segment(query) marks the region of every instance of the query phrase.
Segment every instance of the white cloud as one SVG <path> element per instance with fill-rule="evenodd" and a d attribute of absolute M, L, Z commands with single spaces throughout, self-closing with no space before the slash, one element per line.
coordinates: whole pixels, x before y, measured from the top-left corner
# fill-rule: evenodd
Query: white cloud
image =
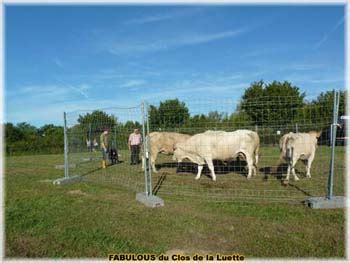
<path fill-rule="evenodd" d="M 140 86 L 146 84 L 146 81 L 142 80 L 139 80 L 135 79 L 137 80 L 129 80 L 121 85 L 120 86 L 120 87 L 127 88 L 138 86 Z"/>
<path fill-rule="evenodd" d="M 82 96 L 87 99 L 89 98 L 88 94 L 85 92 L 87 87 L 87 85 L 83 86 L 83 90 L 81 87 L 73 85 L 57 77 L 56 76 L 56 80 L 62 84 L 63 86 L 68 88 L 78 93 Z"/>
<path fill-rule="evenodd" d="M 332 84 L 344 82 L 344 78 L 340 75 L 332 75 L 334 76 L 328 75 L 321 76 L 319 75 L 313 75 L 307 74 L 309 75 L 297 74 L 292 74 L 288 76 L 287 75 L 286 79 L 293 82 L 313 83 L 314 84 L 323 84 L 334 83 Z"/>
<path fill-rule="evenodd" d="M 247 31 L 248 30 L 243 28 L 241 29 L 234 30 L 212 33 L 211 34 L 195 33 L 185 35 L 175 38 L 165 38 L 161 40 L 151 41 L 129 41 L 114 43 L 107 48 L 109 52 L 116 55 L 129 54 L 139 53 L 152 52 L 174 48 L 193 45 L 202 44 L 219 40 L 229 38 L 235 37 Z"/>
<path fill-rule="evenodd" d="M 243 54 L 242 57 L 258 57 L 263 56 L 280 53 L 283 52 L 289 51 L 293 48 L 291 46 L 283 45 L 285 46 L 278 45 L 280 46 L 261 47 L 253 50 L 251 50 Z"/>
<path fill-rule="evenodd" d="M 324 35 L 321 40 L 316 43 L 314 47 L 315 50 L 319 49 L 322 45 L 324 43 L 329 39 L 330 35 L 338 29 L 344 22 L 344 17 L 342 17 L 331 30 L 324 34 Z"/>
<path fill-rule="evenodd" d="M 166 98 L 173 98 L 177 97 L 182 98 L 187 98 L 195 100 L 202 98 L 210 98 L 214 96 L 216 97 L 218 96 L 225 97 L 233 99 L 238 94 L 239 94 L 246 88 L 250 85 L 249 81 L 242 80 L 242 75 L 239 73 L 234 74 L 231 73 L 227 74 L 198 75 L 193 77 L 189 79 L 178 80 L 173 83 L 166 85 L 166 87 L 162 86 L 157 89 L 153 89 L 142 95 L 142 98 L 146 100 L 162 100 Z"/>
<path fill-rule="evenodd" d="M 67 90 L 67 94 L 61 93 L 63 94 L 53 94 L 53 96 L 60 96 L 59 101 L 46 93 L 39 96 L 35 95 L 30 97 L 26 96 L 18 96 L 6 100 L 5 121 L 16 123 L 21 122 L 28 122 L 34 125 L 39 126 L 50 123 L 59 125 L 63 125 L 63 112 L 67 112 L 68 116 L 67 121 L 69 126 L 75 124 L 80 113 L 84 113 L 98 109 L 105 109 L 106 112 L 115 114 L 120 121 L 125 121 L 128 119 L 136 120 L 141 119 L 141 108 L 136 106 L 140 105 L 140 100 L 135 100 L 135 98 L 130 98 L 121 100 L 116 97 L 106 98 L 101 99 L 97 98 L 91 99 L 69 98 L 68 93 L 71 91 Z M 45 90 L 48 92 L 52 89 L 41 88 L 41 92 Z M 133 109 L 129 109 L 132 107 L 137 107 Z M 105 108 L 110 107 L 109 110 Z"/>
<path fill-rule="evenodd" d="M 6 91 L 6 102 L 10 102 L 11 106 L 16 107 L 25 107 L 29 105 L 36 105 L 42 107 L 43 105 L 75 100 L 87 99 L 89 97 L 81 95 L 87 93 L 85 92 L 91 88 L 88 84 L 80 84 L 74 87 L 70 85 L 59 83 L 60 84 L 42 85 L 33 85 L 25 86 L 20 88 L 15 91 Z"/>
<path fill-rule="evenodd" d="M 319 69 L 325 66 L 322 64 L 313 64 L 301 63 L 299 64 L 293 64 L 289 66 L 289 69 L 292 69 L 300 71 L 307 71 L 312 70 Z"/>
<path fill-rule="evenodd" d="M 173 45 L 181 45 L 179 46 L 186 45 L 193 45 L 210 42 L 226 38 L 228 38 L 236 36 L 246 31 L 245 29 L 237 29 L 239 30 L 234 30 L 216 33 L 210 34 L 193 34 L 189 36 L 186 36 L 174 41 Z"/>
<path fill-rule="evenodd" d="M 142 16 L 138 18 L 135 18 L 125 21 L 124 25 L 125 24 L 144 24 L 149 23 L 162 21 L 181 17 L 184 16 L 192 15 L 197 12 L 201 10 L 201 8 L 192 8 L 190 9 L 184 9 L 176 11 L 166 13 L 150 15 L 146 16 Z"/>
<path fill-rule="evenodd" d="M 63 64 L 60 59 L 56 58 L 52 61 L 59 67 L 62 68 L 64 68 Z"/>

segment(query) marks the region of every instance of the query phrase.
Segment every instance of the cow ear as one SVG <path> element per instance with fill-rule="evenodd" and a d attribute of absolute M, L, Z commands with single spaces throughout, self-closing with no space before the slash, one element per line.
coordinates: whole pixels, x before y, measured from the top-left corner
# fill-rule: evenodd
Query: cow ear
<path fill-rule="evenodd" d="M 322 131 L 321 131 L 317 132 L 317 133 L 316 137 L 319 138 L 320 138 L 320 137 L 322 133 Z"/>

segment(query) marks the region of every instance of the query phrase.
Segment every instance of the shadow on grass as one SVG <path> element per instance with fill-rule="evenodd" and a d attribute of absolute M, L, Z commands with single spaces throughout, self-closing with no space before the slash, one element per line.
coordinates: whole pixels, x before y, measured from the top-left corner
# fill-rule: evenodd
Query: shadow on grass
<path fill-rule="evenodd" d="M 277 181 L 278 180 L 281 180 L 281 185 L 286 187 L 287 186 L 293 187 L 294 188 L 299 191 L 308 196 L 312 196 L 311 194 L 306 191 L 302 189 L 298 186 L 289 182 L 287 182 L 287 183 L 283 180 L 287 172 L 288 165 L 284 163 L 283 164 L 279 164 L 276 168 L 276 166 L 270 166 L 264 167 L 259 169 L 259 171 L 264 173 L 264 180 L 266 180 L 266 181 L 271 177 L 275 177 Z M 299 172 L 296 168 L 295 170 L 298 175 Z M 291 177 L 293 176 L 292 174 Z"/>
<path fill-rule="evenodd" d="M 287 173 L 288 165 L 285 163 L 281 163 L 283 164 L 279 164 L 276 168 L 276 166 L 269 166 L 263 167 L 258 170 L 263 173 L 265 173 L 264 174 L 266 178 L 267 179 L 272 176 L 279 180 L 283 179 L 286 175 Z M 298 175 L 305 175 L 297 169 L 295 167 L 295 171 Z M 292 173 L 291 176 L 293 176 Z"/>
<path fill-rule="evenodd" d="M 280 180 L 283 178 L 283 174 L 286 173 L 287 169 L 287 164 L 281 164 L 276 167 L 277 166 L 266 166 L 259 169 L 259 171 L 263 173 L 264 175 L 264 179 L 267 180 L 272 176 L 279 180 Z"/>
<path fill-rule="evenodd" d="M 313 196 L 311 194 L 302 189 L 296 185 L 289 183 L 289 187 L 290 186 L 294 188 L 299 191 L 308 196 Z"/>
<path fill-rule="evenodd" d="M 82 177 L 87 176 L 91 174 L 100 170 L 102 170 L 102 168 L 100 167 L 93 169 L 84 173 L 80 175 Z"/>
<path fill-rule="evenodd" d="M 96 172 L 100 170 L 101 170 L 103 169 L 99 166 L 100 167 L 97 167 L 94 169 L 88 171 L 80 175 L 82 177 L 87 176 Z M 108 164 L 106 169 L 108 169 L 108 167 L 114 166 L 120 164 L 124 162 L 125 161 L 119 161 L 118 163 L 112 164 L 114 163 Z"/>
<path fill-rule="evenodd" d="M 285 163 L 281 163 L 283 164 L 279 164 L 276 168 L 276 166 L 269 166 L 263 167 L 258 170 L 263 173 L 264 173 L 266 181 L 269 177 L 271 177 L 272 176 L 279 180 L 283 179 L 287 172 L 288 165 Z M 296 173 L 298 173 L 300 172 L 296 169 L 295 168 Z"/>
<path fill-rule="evenodd" d="M 213 160 L 214 168 L 215 173 L 218 175 L 222 175 L 227 174 L 233 172 L 237 173 L 243 176 L 246 176 L 247 171 L 246 167 L 247 165 L 246 161 L 237 159 L 233 161 L 225 162 L 218 160 Z M 169 163 L 165 163 L 157 164 L 156 166 L 157 170 L 161 170 L 163 168 L 176 168 L 176 173 L 186 173 L 197 174 L 198 170 L 198 165 L 194 163 L 190 162 L 183 162 L 179 163 L 175 162 L 167 162 Z M 202 171 L 202 175 L 205 175 L 211 178 L 210 174 L 211 174 L 207 164 L 205 164 Z"/>
<path fill-rule="evenodd" d="M 156 195 L 157 195 L 158 192 L 163 183 L 166 178 L 166 177 L 168 174 L 169 173 L 164 173 L 166 172 L 162 173 L 160 177 L 152 190 L 153 194 Z"/>

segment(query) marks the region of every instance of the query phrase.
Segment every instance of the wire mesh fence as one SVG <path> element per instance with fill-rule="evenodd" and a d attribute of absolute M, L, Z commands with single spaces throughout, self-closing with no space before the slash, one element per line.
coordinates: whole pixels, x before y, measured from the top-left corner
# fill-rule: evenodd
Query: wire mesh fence
<path fill-rule="evenodd" d="M 322 106 L 314 104 L 304 104 L 298 97 L 261 97 L 250 101 L 240 102 L 231 100 L 219 101 L 190 101 L 185 103 L 191 110 L 188 116 L 174 114 L 178 109 L 178 105 L 167 107 L 159 105 L 158 117 L 150 121 L 150 132 L 175 132 L 193 135 L 212 130 L 232 132 L 242 129 L 252 130 L 258 133 L 260 140 L 260 146 L 258 168 L 258 174 L 247 181 L 247 163 L 245 158 L 240 156 L 231 160 L 219 159 L 214 161 L 214 170 L 217 176 L 216 182 L 212 182 L 212 175 L 206 163 L 202 172 L 203 176 L 198 180 L 194 180 L 198 170 L 198 165 L 189 160 L 178 166 L 170 156 L 158 155 L 157 166 L 159 172 L 152 175 L 154 192 L 161 196 L 175 196 L 181 199 L 221 201 L 269 201 L 298 202 L 313 196 L 325 196 L 327 192 L 327 184 L 331 154 L 330 141 L 330 127 L 332 123 L 332 108 Z M 290 180 L 288 184 L 283 183 L 288 170 L 287 161 L 280 159 L 280 151 L 279 146 L 282 136 L 291 132 L 296 133 L 308 133 L 312 131 L 320 132 L 314 159 L 311 168 L 311 178 L 307 178 L 306 167 L 307 161 L 298 161 L 295 168 L 296 173 L 300 179 L 299 181 Z M 345 171 L 344 162 L 345 150 L 343 146 L 337 146 L 335 150 L 336 165 L 334 171 L 334 195 L 343 195 Z M 205 148 L 206 141 L 187 141 L 188 151 L 200 152 L 201 148 Z M 305 145 L 314 143 L 307 139 L 303 139 L 299 144 Z M 220 145 L 223 152 L 227 147 Z M 300 156 L 300 159 L 307 159 L 307 156 Z M 308 151 L 302 154 L 308 156 Z M 220 144 L 217 138 L 216 143 Z"/>
<path fill-rule="evenodd" d="M 110 108 L 99 110 L 84 110 L 67 113 L 67 131 L 68 161 L 69 175 L 72 176 L 76 175 L 81 176 L 83 180 L 87 182 L 107 184 L 117 184 L 133 191 L 142 191 L 144 187 L 143 173 L 139 167 L 141 165 L 133 166 L 130 165 L 130 152 L 128 148 L 128 138 L 133 129 L 141 127 L 142 115 L 140 106 L 126 108 Z"/>
<path fill-rule="evenodd" d="M 144 139 L 149 141 L 150 167 L 155 166 L 148 171 L 154 195 L 173 200 L 188 200 L 228 202 L 236 201 L 253 202 L 300 202 L 309 197 L 326 195 L 331 156 L 330 140 L 331 141 L 332 108 L 310 103 L 304 104 L 299 98 L 285 96 L 283 97 L 260 97 L 253 100 L 237 101 L 232 100 L 210 101 L 193 101 L 181 102 L 174 100 L 167 104 L 163 103 L 150 105 L 144 113 L 141 105 L 129 108 L 112 108 L 95 111 L 79 111 L 67 114 L 67 134 L 69 174 L 82 176 L 83 180 L 93 183 L 117 184 L 135 192 L 143 192 L 145 188 L 145 178 L 141 163 L 130 165 L 130 151 L 128 145 L 128 139 L 134 128 L 142 129 L 143 119 L 148 117 L 149 129 L 145 128 Z M 205 141 L 198 145 L 191 139 L 209 131 L 232 132 L 244 129 L 256 132 L 259 137 L 258 159 L 254 163 L 257 174 L 247 181 L 249 159 L 246 152 L 234 154 L 228 159 L 219 152 L 212 160 L 217 178 L 213 181 L 211 168 L 207 159 L 199 163 L 203 164 L 202 177 L 198 180 L 194 180 L 201 165 L 185 154 L 182 162 L 173 157 L 174 152 L 178 147 L 178 143 L 186 145 L 187 149 L 198 157 L 202 154 L 201 149 L 208 146 Z M 320 132 L 316 143 L 315 156 L 311 166 L 311 178 L 307 178 L 307 161 L 309 152 L 302 152 L 296 165 L 295 171 L 300 180 L 294 182 L 292 174 L 289 183 L 284 183 L 288 168 L 289 158 L 280 158 L 280 139 L 291 132 L 307 134 L 311 131 Z M 343 195 L 345 176 L 345 145 L 339 145 L 335 147 L 334 195 Z M 102 132 L 108 130 L 108 141 L 107 168 L 102 168 L 103 153 L 101 148 Z M 117 150 L 117 164 L 112 163 L 110 149 Z M 314 142 L 303 138 L 301 144 L 311 149 Z M 222 152 L 230 151 L 232 144 L 225 145 L 218 143 Z M 236 141 L 247 145 L 249 139 L 236 137 Z M 345 127 L 340 127 L 338 133 L 343 131 Z M 185 137 L 177 136 L 178 133 L 185 134 Z M 295 144 L 293 149 L 299 148 Z M 144 155 L 140 153 L 139 159 Z"/>

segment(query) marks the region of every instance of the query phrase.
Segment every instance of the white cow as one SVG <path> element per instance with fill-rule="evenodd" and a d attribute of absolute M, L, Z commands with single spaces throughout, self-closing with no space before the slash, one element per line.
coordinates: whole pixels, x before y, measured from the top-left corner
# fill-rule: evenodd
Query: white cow
<path fill-rule="evenodd" d="M 282 136 L 279 143 L 279 147 L 281 152 L 280 159 L 284 159 L 288 162 L 288 167 L 286 180 L 289 180 L 290 175 L 290 171 L 292 171 L 295 181 L 299 180 L 295 172 L 295 165 L 299 159 L 303 161 L 306 166 L 306 176 L 311 179 L 311 172 L 310 174 L 311 165 L 314 159 L 317 146 L 317 141 L 321 134 L 321 132 L 311 131 L 307 133 L 295 133 L 291 132 Z"/>
<path fill-rule="evenodd" d="M 260 142 L 259 137 L 257 133 L 249 130 L 237 130 L 233 132 L 217 131 L 207 131 L 203 133 L 197 134 L 182 143 L 175 144 L 174 159 L 180 162 L 186 158 L 193 162 L 198 164 L 198 173 L 195 179 L 197 180 L 200 178 L 203 166 L 206 162 L 211 172 L 212 180 L 216 182 L 216 176 L 214 170 L 213 160 L 217 160 L 228 161 L 233 159 L 240 155 L 244 155 L 248 166 L 248 172 L 247 179 L 251 178 L 252 174 L 256 174 L 258 159 L 259 146 Z"/>
<path fill-rule="evenodd" d="M 149 134 L 150 150 L 150 156 L 151 164 L 153 172 L 157 173 L 157 171 L 155 165 L 156 160 L 159 153 L 161 153 L 169 155 L 174 153 L 174 147 L 176 143 L 179 143 L 185 141 L 191 137 L 190 135 L 173 132 L 152 132 Z M 144 171 L 144 158 L 142 158 L 142 168 Z"/>

